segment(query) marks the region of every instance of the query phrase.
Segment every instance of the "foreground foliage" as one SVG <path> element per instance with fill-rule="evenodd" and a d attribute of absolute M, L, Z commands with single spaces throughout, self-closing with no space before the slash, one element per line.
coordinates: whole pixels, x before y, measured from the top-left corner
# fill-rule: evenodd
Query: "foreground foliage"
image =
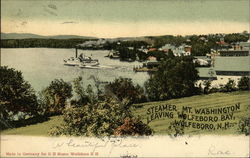
<path fill-rule="evenodd" d="M 16 119 L 23 119 L 27 116 L 31 117 L 37 115 L 37 96 L 36 98 L 35 92 L 29 83 L 23 79 L 22 73 L 11 68 L 4 66 L 5 67 L 0 67 L 0 106 L 1 104 L 0 116 L 1 120 L 13 120 L 14 116 L 19 117 Z"/>
<path fill-rule="evenodd" d="M 134 135 L 144 135 L 144 134 L 148 135 L 152 133 L 151 129 L 145 124 L 137 121 L 136 124 L 132 124 L 132 126 L 128 128 L 126 133 L 122 132 L 115 132 L 122 128 L 121 126 L 126 118 L 131 118 L 133 117 L 130 111 L 125 109 L 125 106 L 118 103 L 113 99 L 107 99 L 107 100 L 93 104 L 88 104 L 84 106 L 80 107 L 73 107 L 66 109 L 63 113 L 63 123 L 60 125 L 55 127 L 50 131 L 50 135 L 56 135 L 56 136 L 60 135 L 83 136 L 108 136 L 116 134 L 119 135 L 125 135 L 129 134 Z M 144 129 L 148 129 L 145 132 Z M 136 128 L 138 130 L 133 130 Z M 141 126 L 138 128 L 137 126 Z"/>
<path fill-rule="evenodd" d="M 234 135 L 239 133 L 244 134 L 244 131 L 249 131 L 249 120 L 243 119 L 248 117 L 249 113 L 250 94 L 246 91 L 237 91 L 230 93 L 216 93 L 205 95 L 199 95 L 195 96 L 176 99 L 168 100 L 169 101 L 153 102 L 145 103 L 133 105 L 133 107 L 138 107 L 134 109 L 132 107 L 131 112 L 135 115 L 141 115 L 142 121 L 147 123 L 147 109 L 153 106 L 156 106 L 162 104 L 172 104 L 178 107 L 189 105 L 193 107 L 193 108 L 197 107 L 210 108 L 221 107 L 225 107 L 229 105 L 233 105 L 240 102 L 241 106 L 241 110 L 235 114 L 236 120 L 232 122 L 238 123 L 240 120 L 240 124 L 237 125 L 229 129 L 225 130 L 214 130 L 210 131 L 206 130 L 197 130 L 190 128 L 184 128 L 183 131 L 181 127 L 173 128 L 171 130 L 168 128 L 171 124 L 171 123 L 175 118 L 171 119 L 165 118 L 158 119 L 153 121 L 148 124 L 150 128 L 154 130 L 154 135 L 159 135 L 174 134 L 182 132 L 186 135 L 198 135 L 203 134 L 218 135 Z M 55 116 L 51 117 L 48 121 L 37 124 L 29 125 L 28 126 L 1 131 L 1 134 L 10 135 L 33 135 L 48 136 L 48 130 L 52 127 L 58 126 L 58 125 L 62 124 L 63 120 L 63 115 Z M 208 116 L 213 116 L 212 114 Z"/>

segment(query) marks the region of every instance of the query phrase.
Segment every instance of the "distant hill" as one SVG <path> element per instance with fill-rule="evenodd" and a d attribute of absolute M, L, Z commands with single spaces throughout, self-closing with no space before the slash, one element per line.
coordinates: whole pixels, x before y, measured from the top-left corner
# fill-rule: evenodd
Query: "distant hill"
<path fill-rule="evenodd" d="M 75 38 L 84 39 L 96 39 L 98 38 L 85 36 L 69 35 L 62 35 L 48 36 L 44 36 L 35 34 L 27 33 L 1 33 L 1 39 L 26 39 L 33 38 L 46 39 L 50 38 L 48 39 L 77 39 Z"/>

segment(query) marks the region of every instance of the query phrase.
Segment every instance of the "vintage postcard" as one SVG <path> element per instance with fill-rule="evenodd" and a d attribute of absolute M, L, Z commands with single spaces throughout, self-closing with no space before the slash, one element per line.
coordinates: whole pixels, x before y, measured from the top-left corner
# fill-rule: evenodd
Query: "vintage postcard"
<path fill-rule="evenodd" d="M 250 10 L 250 0 L 245 0 L 1 0 L 1 42 L 0 65 L 0 132 L 0 157 L 115 157 L 128 158 L 151 157 L 249 157 L 250 111 Z"/>

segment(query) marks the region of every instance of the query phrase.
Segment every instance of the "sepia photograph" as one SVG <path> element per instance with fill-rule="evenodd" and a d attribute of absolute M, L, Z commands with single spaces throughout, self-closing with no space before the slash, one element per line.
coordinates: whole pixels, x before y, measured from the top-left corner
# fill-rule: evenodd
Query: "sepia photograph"
<path fill-rule="evenodd" d="M 245 0 L 1 0 L 1 31 L 0 76 L 0 157 L 111 157 L 128 158 L 151 157 L 249 157 L 250 111 L 250 0 Z"/>

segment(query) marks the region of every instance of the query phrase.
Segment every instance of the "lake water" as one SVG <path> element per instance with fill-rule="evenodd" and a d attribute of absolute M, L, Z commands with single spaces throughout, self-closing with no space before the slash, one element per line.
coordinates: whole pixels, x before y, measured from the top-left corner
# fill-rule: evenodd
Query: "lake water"
<path fill-rule="evenodd" d="M 133 82 L 142 85 L 149 77 L 147 73 L 141 72 L 137 73 L 133 72 L 133 67 L 141 65 L 143 64 L 139 62 L 122 62 L 118 60 L 114 60 L 104 57 L 110 52 L 106 51 L 94 51 L 78 50 L 78 54 L 83 53 L 88 56 L 92 56 L 93 59 L 99 59 L 100 67 L 96 69 L 90 69 L 68 66 L 63 65 L 63 60 L 75 55 L 75 49 L 64 49 L 42 48 L 14 48 L 9 49 L 1 48 L 1 62 L 2 66 L 7 66 L 11 68 L 22 71 L 25 80 L 29 82 L 36 91 L 39 91 L 49 85 L 52 80 L 61 78 L 65 81 L 71 81 L 80 75 L 83 79 L 85 87 L 89 84 L 93 84 L 94 82 L 91 76 L 95 76 L 97 78 L 101 81 L 113 81 L 115 78 L 122 77 L 132 78 Z"/>

